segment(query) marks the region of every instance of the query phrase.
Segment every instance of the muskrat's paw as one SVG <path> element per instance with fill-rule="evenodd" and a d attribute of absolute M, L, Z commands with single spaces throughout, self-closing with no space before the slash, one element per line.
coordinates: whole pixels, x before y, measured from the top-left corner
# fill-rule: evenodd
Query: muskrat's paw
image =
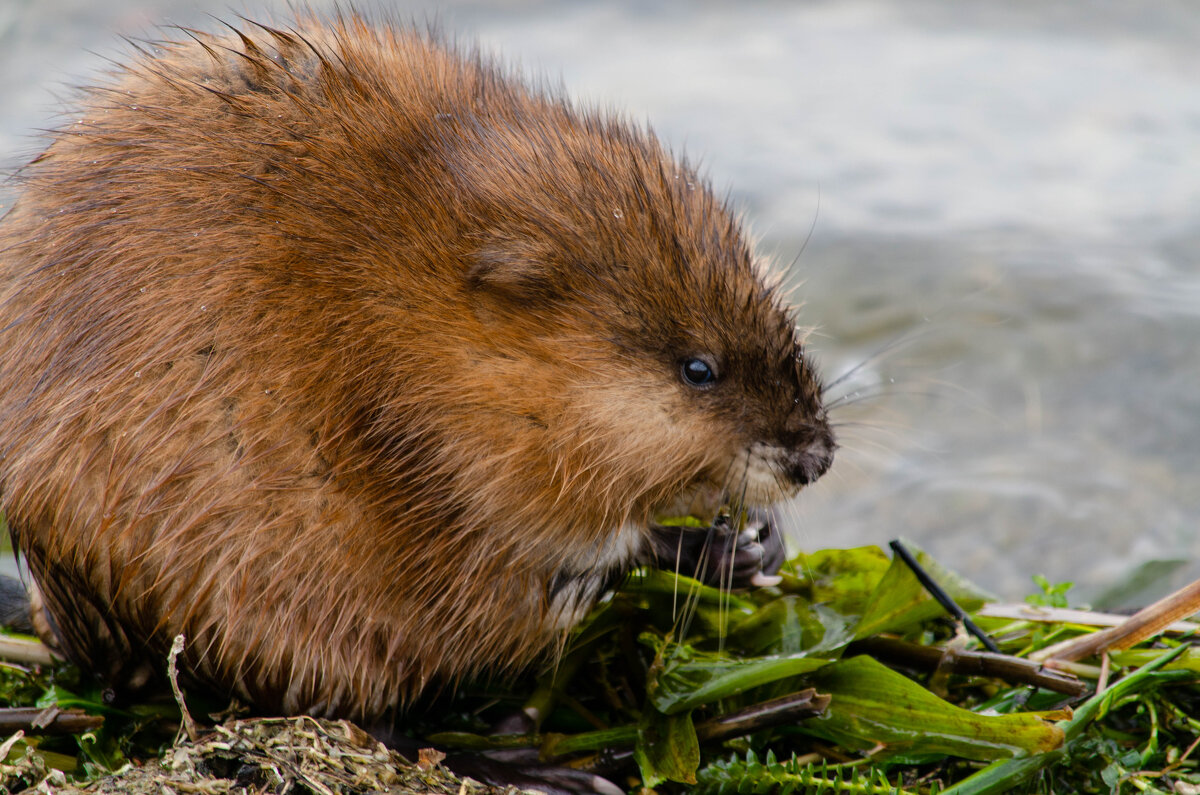
<path fill-rule="evenodd" d="M 0 574 L 0 625 L 8 629 L 25 634 L 34 634 L 33 611 L 30 596 L 25 584 L 18 578 Z"/>
<path fill-rule="evenodd" d="M 535 755 L 522 749 L 514 752 L 460 753 L 448 755 L 443 763 L 459 777 L 468 777 L 498 787 L 515 787 L 523 791 L 535 790 L 551 795 L 624 795 L 624 790 L 601 776 L 589 772 L 539 763 Z"/>
<path fill-rule="evenodd" d="M 471 779 L 500 788 L 514 787 L 522 791 L 535 790 L 550 795 L 624 795 L 624 791 L 603 776 L 585 771 L 545 764 L 540 761 L 537 749 L 513 749 L 476 752 L 434 748 L 445 754 L 440 763 L 458 777 Z M 409 759 L 420 759 L 423 749 L 430 748 L 430 743 L 399 733 L 394 726 L 379 725 L 372 728 L 370 732 L 380 742 Z"/>
<path fill-rule="evenodd" d="M 765 513 L 750 513 L 740 533 L 731 525 L 727 516 L 720 516 L 710 528 L 680 526 L 652 525 L 653 547 L 658 567 L 673 569 L 713 586 L 735 588 L 763 587 L 777 584 L 781 580 L 776 575 L 785 560 L 785 551 L 781 536 L 775 529 Z"/>

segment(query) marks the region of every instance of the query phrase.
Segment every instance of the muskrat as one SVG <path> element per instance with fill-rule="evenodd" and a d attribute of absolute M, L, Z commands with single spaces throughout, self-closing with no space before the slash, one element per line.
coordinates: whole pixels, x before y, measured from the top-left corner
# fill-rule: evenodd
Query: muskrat
<path fill-rule="evenodd" d="M 28 560 L 47 642 L 127 690 L 158 674 L 173 636 L 187 636 L 181 668 L 195 683 L 244 699 L 261 711 L 376 718 L 435 684 L 516 671 L 545 656 L 617 578 L 672 547 L 652 530 L 657 517 L 769 506 L 825 473 L 835 447 L 817 378 L 780 288 L 755 258 L 737 219 L 688 163 L 671 155 L 650 131 L 563 98 L 433 34 L 346 14 L 327 21 L 308 16 L 286 29 L 248 22 L 222 35 L 183 30 L 176 41 L 149 43 L 105 85 L 86 90 L 44 151 L 15 175 L 20 197 L 0 224 L 0 491 L 15 544 Z"/>

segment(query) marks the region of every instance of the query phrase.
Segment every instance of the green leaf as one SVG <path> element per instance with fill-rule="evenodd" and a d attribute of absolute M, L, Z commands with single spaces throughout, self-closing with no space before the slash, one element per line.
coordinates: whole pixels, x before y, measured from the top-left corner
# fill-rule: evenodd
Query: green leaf
<path fill-rule="evenodd" d="M 1149 559 L 1117 578 L 1115 582 L 1109 582 L 1089 600 L 1092 609 L 1103 611 L 1118 611 L 1124 608 L 1147 605 L 1165 596 L 1176 587 L 1182 585 L 1183 581 L 1175 582 L 1175 574 L 1194 562 L 1189 558 Z"/>
<path fill-rule="evenodd" d="M 131 717 L 130 712 L 105 705 L 98 696 L 93 698 L 78 695 L 58 685 L 50 685 L 37 700 L 34 706 L 43 707 L 57 706 L 62 709 L 83 709 L 90 713 L 123 717 Z"/>
<path fill-rule="evenodd" d="M 805 678 L 820 692 L 831 695 L 832 699 L 824 715 L 807 721 L 805 729 L 854 749 L 864 750 L 883 746 L 890 754 L 947 754 L 979 761 L 1043 753 L 1059 748 L 1064 740 L 1061 729 L 1030 713 L 985 716 L 951 705 L 906 677 L 891 670 L 869 657 L 860 656 L 830 664 Z"/>
<path fill-rule="evenodd" d="M 808 673 L 829 663 L 826 659 L 808 656 L 804 653 L 785 656 L 739 659 L 720 654 L 699 651 L 689 646 L 667 642 L 660 647 L 647 684 L 647 695 L 654 708 L 665 714 L 675 714 L 785 678 Z M 643 638 L 652 643 L 657 641 L 653 638 Z"/>
<path fill-rule="evenodd" d="M 105 732 L 87 732 L 76 737 L 85 770 L 92 776 L 103 775 L 118 770 L 127 762 L 125 755 L 121 751 L 119 738 Z"/>
<path fill-rule="evenodd" d="M 704 639 L 715 639 L 727 636 L 729 625 L 742 621 L 759 609 L 759 604 L 746 596 L 706 585 L 694 579 L 658 569 L 639 569 L 630 578 L 616 598 L 625 605 L 631 605 L 645 616 L 648 623 L 665 631 L 675 630 L 685 623 L 689 637 Z"/>
<path fill-rule="evenodd" d="M 849 615 L 861 615 L 871 595 L 888 569 L 890 557 L 876 545 L 859 548 L 824 550 L 797 556 L 784 567 L 783 574 L 793 576 L 799 585 L 806 585 L 813 603 L 824 603 L 836 611 Z"/>
<path fill-rule="evenodd" d="M 634 753 L 645 787 L 652 788 L 667 780 L 688 784 L 696 783 L 695 775 L 700 763 L 699 745 L 690 711 L 674 715 L 665 715 L 653 710 L 645 710 L 638 728 L 638 739 Z"/>
<path fill-rule="evenodd" d="M 854 638 L 849 629 L 854 620 L 821 604 L 813 605 L 801 597 L 793 595 L 782 595 L 768 602 L 752 614 L 733 624 L 725 637 L 725 648 L 737 648 L 742 655 L 792 655 L 803 652 L 813 655 L 831 658 Z"/>
<path fill-rule="evenodd" d="M 929 619 L 945 614 L 944 608 L 928 593 L 908 567 L 898 558 L 894 558 L 870 598 L 855 632 L 855 638 L 863 638 L 886 632 L 904 633 L 916 628 Z M 906 540 L 905 544 L 920 564 L 941 587 L 967 612 L 978 610 L 986 601 L 994 601 L 995 597 L 944 567 L 915 545 Z"/>
<path fill-rule="evenodd" d="M 680 517 L 661 517 L 656 520 L 656 524 L 669 527 L 686 527 L 700 529 L 707 529 L 712 526 L 712 522 L 707 522 L 700 518 L 688 515 Z"/>
<path fill-rule="evenodd" d="M 1027 604 L 1060 608 L 1069 608 L 1069 601 L 1066 593 L 1074 586 L 1073 582 L 1052 583 L 1043 575 L 1033 575 L 1032 579 L 1042 593 L 1025 596 Z"/>
<path fill-rule="evenodd" d="M 1109 652 L 1109 656 L 1112 664 L 1120 668 L 1140 668 L 1158 659 L 1163 653 L 1161 648 L 1136 648 L 1124 650 Z M 1165 665 L 1163 670 L 1170 671 L 1186 670 L 1195 673 L 1200 673 L 1200 649 L 1184 643 L 1185 651 Z"/>
<path fill-rule="evenodd" d="M 758 606 L 751 600 L 725 590 L 707 585 L 689 577 L 654 568 L 644 568 L 638 570 L 621 589 L 623 594 L 638 595 L 650 597 L 663 597 L 676 598 L 681 606 L 687 601 L 702 605 L 709 605 L 728 610 L 741 611 L 749 615 Z"/>

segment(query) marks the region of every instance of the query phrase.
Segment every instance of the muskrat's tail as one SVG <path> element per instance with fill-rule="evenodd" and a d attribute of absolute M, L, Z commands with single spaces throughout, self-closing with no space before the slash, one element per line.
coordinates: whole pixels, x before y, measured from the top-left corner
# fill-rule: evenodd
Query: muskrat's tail
<path fill-rule="evenodd" d="M 34 634 L 30 596 L 25 583 L 17 577 L 0 575 L 0 625 L 14 631 L 27 634 Z"/>

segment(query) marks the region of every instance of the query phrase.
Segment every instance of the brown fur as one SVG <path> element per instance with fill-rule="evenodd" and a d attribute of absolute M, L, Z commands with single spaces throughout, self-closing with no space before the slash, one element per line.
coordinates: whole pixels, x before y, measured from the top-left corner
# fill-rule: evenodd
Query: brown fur
<path fill-rule="evenodd" d="M 688 166 L 670 158 L 650 132 L 535 90 L 487 61 L 406 29 L 346 18 L 281 30 L 248 24 L 230 36 L 187 33 L 144 54 L 105 86 L 89 90 L 47 150 L 19 174 L 22 196 L 0 226 L 0 479 L 4 511 L 38 582 L 57 644 L 117 682 L 137 683 L 180 631 L 188 636 L 185 666 L 199 681 L 250 700 L 264 710 L 374 717 L 433 682 L 518 669 L 553 647 L 608 581 L 646 557 L 647 522 L 661 510 L 711 509 L 723 493 L 769 504 L 823 473 L 833 449 L 816 380 L 801 353 L 790 314 L 758 272 L 736 221 Z M 683 383 L 680 361 L 709 355 L 721 378 L 707 389 Z"/>

